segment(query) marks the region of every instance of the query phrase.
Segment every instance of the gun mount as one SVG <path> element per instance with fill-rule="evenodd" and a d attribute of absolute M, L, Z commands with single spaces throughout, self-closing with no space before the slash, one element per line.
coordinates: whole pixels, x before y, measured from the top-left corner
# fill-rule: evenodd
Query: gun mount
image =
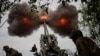
<path fill-rule="evenodd" d="M 42 22 L 44 30 L 44 34 L 41 34 L 40 43 L 40 51 L 41 52 L 37 53 L 37 49 L 35 44 L 34 46 L 31 51 L 31 52 L 35 52 L 34 55 L 35 56 L 68 56 L 66 52 L 65 54 L 66 51 L 65 50 L 61 50 L 59 46 L 58 45 L 57 37 L 53 34 L 49 34 L 46 23 L 46 19 L 43 19 Z"/>
<path fill-rule="evenodd" d="M 53 55 L 58 56 L 58 55 L 60 52 L 60 48 L 58 47 L 58 43 L 55 36 L 53 35 L 41 35 L 40 46 L 41 44 L 41 51 L 43 54 L 44 52 L 46 56 L 49 56 L 47 55 L 52 56 Z"/>
<path fill-rule="evenodd" d="M 52 34 L 49 34 L 45 21 L 44 19 L 44 25 L 43 23 L 44 30 L 44 34 L 41 34 L 40 43 L 40 47 L 41 47 L 40 51 L 42 56 L 58 56 L 58 55 L 60 52 L 60 47 L 59 49 L 58 44 L 57 37 Z"/>

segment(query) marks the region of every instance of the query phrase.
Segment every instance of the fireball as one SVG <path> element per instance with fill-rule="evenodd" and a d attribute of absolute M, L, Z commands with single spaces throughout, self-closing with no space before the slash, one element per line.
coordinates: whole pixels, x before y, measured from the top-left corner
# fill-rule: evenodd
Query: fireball
<path fill-rule="evenodd" d="M 42 20 L 47 20 L 48 16 L 46 15 L 41 15 L 40 18 Z"/>
<path fill-rule="evenodd" d="M 55 22 L 53 22 L 55 26 L 64 26 L 68 25 L 68 19 L 67 19 L 63 17 L 60 18 L 60 19 Z"/>
<path fill-rule="evenodd" d="M 68 22 L 69 21 L 65 18 L 63 16 L 60 20 L 60 24 L 62 25 L 66 25 Z"/>
<path fill-rule="evenodd" d="M 26 17 L 23 17 L 22 20 L 23 23 L 27 24 L 29 21 L 30 20 Z"/>

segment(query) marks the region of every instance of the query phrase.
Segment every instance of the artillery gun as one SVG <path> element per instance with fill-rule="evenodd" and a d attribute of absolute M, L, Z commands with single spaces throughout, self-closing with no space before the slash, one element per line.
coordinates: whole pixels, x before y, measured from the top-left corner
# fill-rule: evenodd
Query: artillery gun
<path fill-rule="evenodd" d="M 45 18 L 48 18 L 44 16 L 45 17 L 41 17 L 44 19 L 40 22 L 42 22 L 44 30 L 44 34 L 41 34 L 40 43 L 40 52 L 38 54 L 37 49 L 35 44 L 34 46 L 31 51 L 31 52 L 35 52 L 34 55 L 35 56 L 68 56 L 66 52 L 65 54 L 66 51 L 65 50 L 61 50 L 59 46 L 58 45 L 57 37 L 53 34 L 49 34 L 47 27 L 47 24 L 46 26 L 47 22 Z"/>

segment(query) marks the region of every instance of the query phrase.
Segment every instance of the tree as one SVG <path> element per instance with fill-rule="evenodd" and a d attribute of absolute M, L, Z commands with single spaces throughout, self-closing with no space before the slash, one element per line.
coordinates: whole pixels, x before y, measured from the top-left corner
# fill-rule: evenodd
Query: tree
<path fill-rule="evenodd" d="M 0 22 L 1 24 L 1 19 L 4 14 L 5 11 L 9 10 L 10 7 L 16 2 L 20 2 L 20 0 L 15 0 L 11 2 L 10 0 L 0 0 Z"/>
<path fill-rule="evenodd" d="M 90 35 L 91 38 L 97 41 L 100 41 L 100 19 L 99 21 L 100 15 L 100 0 L 87 0 L 82 3 L 82 8 L 81 12 L 83 19 L 82 23 L 83 21 L 82 25 L 86 26 L 84 27 L 89 27 L 89 31 Z"/>
<path fill-rule="evenodd" d="M 93 38 L 91 39 L 96 40 L 97 44 L 100 42 L 100 19 L 99 21 L 100 15 L 100 0 L 81 0 L 82 7 L 80 8 L 83 8 L 79 10 L 81 10 L 80 14 L 81 12 L 82 18 L 84 20 L 81 21 L 84 28 L 85 27 L 89 27 L 90 38 Z M 66 3 L 64 2 L 69 2 L 73 1 L 77 2 L 79 0 L 58 0 L 63 3 L 62 4 Z"/>
<path fill-rule="evenodd" d="M 82 8 L 80 13 L 82 14 L 82 19 L 83 19 L 82 23 L 83 21 L 82 25 L 86 27 L 90 27 L 89 28 L 90 37 L 95 40 L 97 39 L 99 42 L 100 40 L 99 36 L 100 38 L 100 19 L 99 21 L 100 15 L 99 17 L 100 13 L 100 0 L 81 0 L 82 7 L 80 8 Z M 3 16 L 5 11 L 9 10 L 9 9 L 11 6 L 12 5 L 16 2 L 21 1 L 19 0 L 15 0 L 12 2 L 8 0 L 0 0 L 0 9 L 1 7 L 0 12 L 0 22 L 2 17 Z M 40 8 L 45 8 L 45 10 L 48 14 L 48 5 L 52 3 L 49 2 L 49 0 L 45 0 L 48 2 L 44 4 L 40 4 L 42 3 L 40 2 L 44 0 L 29 0 L 29 2 L 28 2 L 31 6 L 33 8 L 38 11 L 37 9 Z M 79 0 L 58 0 L 58 3 L 62 3 L 64 6 L 66 2 L 70 2 L 75 1 L 76 2 Z"/>

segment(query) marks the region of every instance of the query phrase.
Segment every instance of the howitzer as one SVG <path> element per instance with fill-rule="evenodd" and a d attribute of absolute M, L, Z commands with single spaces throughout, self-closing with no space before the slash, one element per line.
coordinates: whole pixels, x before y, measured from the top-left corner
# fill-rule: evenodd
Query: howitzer
<path fill-rule="evenodd" d="M 49 34 L 46 23 L 45 24 L 45 20 L 43 21 L 44 23 L 43 24 L 44 30 L 44 34 L 41 34 L 40 42 L 40 46 L 41 46 L 40 52 L 42 56 L 58 56 L 58 55 L 60 52 L 60 48 L 58 47 L 57 36 L 56 38 L 53 34 Z"/>
<path fill-rule="evenodd" d="M 37 49 L 35 45 L 34 46 L 32 49 L 34 49 L 30 51 L 35 52 L 34 55 L 37 56 L 67 56 L 64 54 L 68 54 L 64 52 L 66 51 L 60 49 L 60 47 L 58 45 L 57 37 L 55 35 L 51 34 L 50 35 L 47 28 L 47 24 L 46 26 L 47 22 L 46 19 L 43 19 L 42 22 L 44 30 L 44 34 L 41 34 L 40 43 L 40 51 L 41 52 L 37 53 Z M 48 18 L 46 17 L 41 17 L 44 18 Z M 43 16 L 44 16 L 44 15 L 43 14 Z"/>

